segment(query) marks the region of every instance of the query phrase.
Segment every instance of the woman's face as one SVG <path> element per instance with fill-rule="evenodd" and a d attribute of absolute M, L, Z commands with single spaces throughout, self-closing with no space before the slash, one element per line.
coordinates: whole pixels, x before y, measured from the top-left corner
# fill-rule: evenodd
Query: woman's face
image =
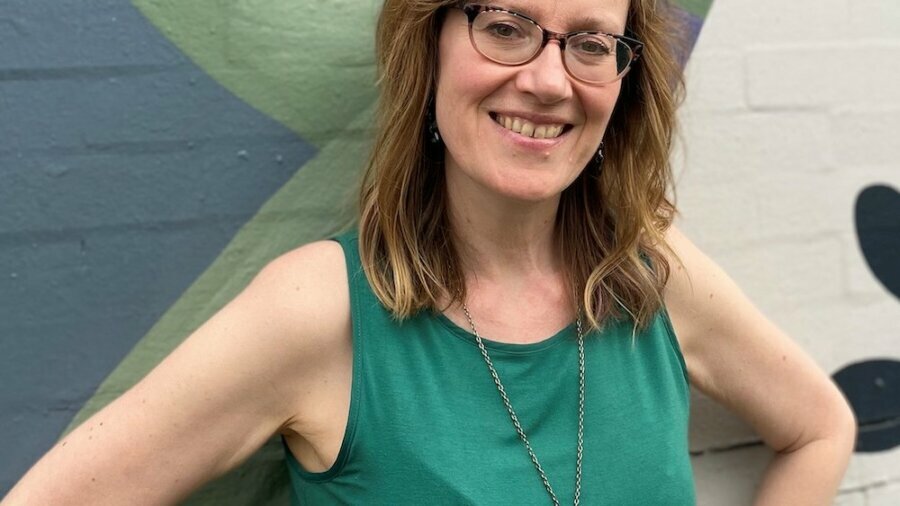
<path fill-rule="evenodd" d="M 436 99 L 436 114 L 439 130 L 446 147 L 446 168 L 449 180 L 461 177 L 491 192 L 522 201 L 537 201 L 556 197 L 573 182 L 596 152 L 619 94 L 621 81 L 599 86 L 586 84 L 571 77 L 565 69 L 559 44 L 551 40 L 534 60 L 522 66 L 506 66 L 490 61 L 477 52 L 469 40 L 467 17 L 460 9 L 449 9 L 440 34 Z M 579 30 L 595 30 L 620 34 L 624 32 L 629 0 L 491 0 L 490 5 L 525 14 L 548 30 L 563 33 Z M 540 139 L 513 131 L 500 124 L 504 117 L 519 119 L 520 124 L 531 123 L 545 135 L 556 133 L 561 125 L 566 125 L 557 137 Z"/>

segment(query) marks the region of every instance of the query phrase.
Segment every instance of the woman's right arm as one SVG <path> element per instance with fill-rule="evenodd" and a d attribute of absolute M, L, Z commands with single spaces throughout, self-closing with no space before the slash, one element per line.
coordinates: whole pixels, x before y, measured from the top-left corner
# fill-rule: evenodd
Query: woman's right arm
<path fill-rule="evenodd" d="M 310 395 L 319 372 L 340 360 L 341 338 L 349 327 L 349 300 L 343 254 L 337 242 L 320 240 L 289 252 L 266 266 L 241 293 L 193 333 L 140 382 L 57 443 L 23 478 L 2 502 L 2 506 L 90 504 L 95 505 L 146 504 L 176 504 L 206 482 L 229 471 L 249 457 L 273 435 L 292 426 L 302 426 L 302 413 L 308 412 Z"/>

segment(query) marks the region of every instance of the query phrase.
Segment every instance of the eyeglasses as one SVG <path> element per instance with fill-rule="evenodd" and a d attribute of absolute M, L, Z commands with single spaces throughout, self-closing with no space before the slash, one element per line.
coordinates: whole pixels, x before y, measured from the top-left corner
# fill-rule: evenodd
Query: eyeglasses
<path fill-rule="evenodd" d="M 523 65 L 537 58 L 550 40 L 558 40 L 563 56 L 564 67 L 572 77 L 586 83 L 598 85 L 612 83 L 625 76 L 642 54 L 643 43 L 633 38 L 596 31 L 581 31 L 562 34 L 543 29 L 537 22 L 522 14 L 496 7 L 472 4 L 458 6 L 468 18 L 470 40 L 474 48 L 487 59 L 503 65 L 514 66 Z"/>

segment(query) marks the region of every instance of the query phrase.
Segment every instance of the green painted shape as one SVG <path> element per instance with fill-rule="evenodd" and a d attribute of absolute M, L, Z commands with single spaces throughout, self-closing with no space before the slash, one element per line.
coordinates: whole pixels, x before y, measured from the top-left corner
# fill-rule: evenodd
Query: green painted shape
<path fill-rule="evenodd" d="M 224 2 L 217 0 L 132 0 L 133 4 L 171 41 L 202 69 L 241 99 L 297 133 L 305 140 L 318 147 L 336 137 L 347 124 L 376 99 L 375 86 L 374 27 L 381 4 L 380 0 L 341 0 L 290 2 L 275 2 L 268 0 L 239 0 Z"/>
<path fill-rule="evenodd" d="M 241 291 L 258 271 L 273 258 L 300 245 L 327 237 L 351 224 L 356 214 L 356 198 L 360 173 L 370 148 L 369 135 L 374 113 L 374 104 L 364 110 L 338 135 L 322 145 L 320 152 L 290 179 L 239 232 L 216 260 L 166 313 L 107 378 L 66 429 L 67 433 L 139 381 L 186 337 Z M 288 504 L 288 485 L 283 451 L 277 438 L 273 438 L 249 460 L 230 473 L 204 487 L 183 505 L 247 505 Z"/>
<path fill-rule="evenodd" d="M 711 7 L 713 0 L 676 0 L 676 4 L 690 13 L 704 20 Z"/>

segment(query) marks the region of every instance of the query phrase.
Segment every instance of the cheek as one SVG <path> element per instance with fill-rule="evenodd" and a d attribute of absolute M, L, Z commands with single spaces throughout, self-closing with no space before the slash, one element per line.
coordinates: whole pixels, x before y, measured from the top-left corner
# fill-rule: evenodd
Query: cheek
<path fill-rule="evenodd" d="M 466 66 L 455 48 L 449 48 L 441 51 L 441 57 L 438 67 L 438 76 L 436 82 L 436 109 L 438 126 L 443 137 L 454 137 L 459 134 L 458 130 L 463 116 L 467 113 L 469 105 L 473 99 L 475 92 L 472 86 L 466 84 L 477 80 L 477 76 L 470 67 Z"/>
<path fill-rule="evenodd" d="M 619 81 L 598 90 L 597 94 L 592 96 L 590 102 L 585 106 L 591 111 L 592 119 L 592 128 L 598 128 L 604 131 L 612 116 L 615 107 L 616 107 L 621 88 L 621 82 Z"/>
<path fill-rule="evenodd" d="M 436 116 L 439 129 L 447 147 L 451 149 L 458 147 L 464 148 L 473 146 L 485 134 L 481 131 L 487 124 L 487 110 L 482 108 L 483 101 L 497 88 L 497 82 L 487 72 L 475 65 L 456 65 L 451 61 L 441 67 L 444 71 L 438 83 L 436 97 Z"/>
<path fill-rule="evenodd" d="M 618 82 L 617 85 L 583 90 L 584 92 L 580 94 L 581 102 L 586 116 L 586 120 L 578 141 L 578 145 L 569 161 L 574 165 L 583 168 L 595 155 L 601 141 L 608 138 L 607 129 L 619 96 L 620 86 Z"/>

